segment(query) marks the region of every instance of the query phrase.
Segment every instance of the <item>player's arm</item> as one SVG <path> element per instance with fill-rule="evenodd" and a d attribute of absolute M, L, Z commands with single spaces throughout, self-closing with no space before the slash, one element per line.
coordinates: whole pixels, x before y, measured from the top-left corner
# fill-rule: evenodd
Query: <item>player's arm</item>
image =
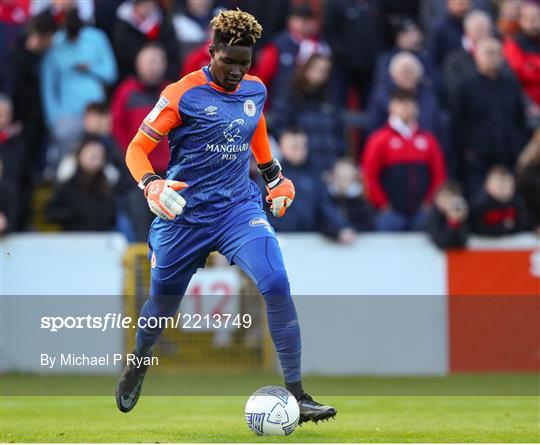
<path fill-rule="evenodd" d="M 268 194 L 266 201 L 271 204 L 270 208 L 274 216 L 281 217 L 285 214 L 287 208 L 290 207 L 295 196 L 295 190 L 293 182 L 283 176 L 281 166 L 277 160 L 273 159 L 268 138 L 265 119 L 263 114 L 262 114 L 253 136 L 251 143 L 252 151 L 258 165 L 259 171 L 265 181 Z"/>
<path fill-rule="evenodd" d="M 177 192 L 188 186 L 184 182 L 165 180 L 156 174 L 149 160 L 148 156 L 171 129 L 181 124 L 177 106 L 178 100 L 171 84 L 163 92 L 157 104 L 142 123 L 137 133 L 129 145 L 126 154 L 126 165 L 144 193 L 151 211 L 162 219 L 171 220 L 182 212 L 186 202 Z"/>

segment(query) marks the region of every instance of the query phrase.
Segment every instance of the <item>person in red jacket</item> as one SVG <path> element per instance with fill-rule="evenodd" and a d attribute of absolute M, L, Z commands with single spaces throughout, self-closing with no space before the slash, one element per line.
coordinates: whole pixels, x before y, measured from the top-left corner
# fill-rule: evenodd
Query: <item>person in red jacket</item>
<path fill-rule="evenodd" d="M 514 38 L 507 38 L 504 45 L 504 53 L 508 63 L 528 96 L 535 105 L 540 106 L 540 5 L 532 3 L 526 3 L 521 6 L 520 21 L 521 32 Z"/>
<path fill-rule="evenodd" d="M 445 163 L 441 149 L 435 137 L 430 133 L 418 127 L 418 108 L 415 97 L 409 92 L 398 90 L 392 94 L 389 106 L 389 119 L 387 124 L 372 135 L 368 140 L 363 154 L 362 165 L 368 199 L 378 211 L 375 220 L 375 229 L 381 231 L 394 231 L 423 230 L 428 207 L 432 201 L 434 193 L 445 180 Z"/>
<path fill-rule="evenodd" d="M 164 84 L 164 79 L 167 68 L 167 61 L 165 51 L 156 43 L 148 43 L 139 52 L 136 59 L 136 77 L 130 77 L 124 80 L 117 88 L 112 99 L 111 108 L 113 124 L 113 135 L 121 149 L 125 153 L 132 139 L 139 129 L 140 123 L 151 111 L 158 100 Z M 162 175 L 167 169 L 169 158 L 169 148 L 165 137 L 148 157 L 154 169 Z"/>

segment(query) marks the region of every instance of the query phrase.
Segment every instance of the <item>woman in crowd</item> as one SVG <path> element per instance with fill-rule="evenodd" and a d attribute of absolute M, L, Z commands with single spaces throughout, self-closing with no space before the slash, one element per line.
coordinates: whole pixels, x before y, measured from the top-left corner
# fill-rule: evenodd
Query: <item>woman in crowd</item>
<path fill-rule="evenodd" d="M 116 212 L 114 188 L 108 180 L 105 173 L 106 159 L 106 149 L 101 140 L 95 137 L 88 137 L 81 142 L 76 155 L 77 165 L 75 172 L 70 178 L 58 184 L 53 197 L 47 208 L 47 216 L 50 221 L 59 224 L 66 231 L 103 231 L 114 230 Z"/>

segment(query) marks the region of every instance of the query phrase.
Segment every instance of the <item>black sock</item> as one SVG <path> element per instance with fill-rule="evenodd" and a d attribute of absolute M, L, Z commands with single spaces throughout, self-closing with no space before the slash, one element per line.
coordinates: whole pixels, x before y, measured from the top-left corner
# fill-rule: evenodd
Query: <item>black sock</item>
<path fill-rule="evenodd" d="M 297 381 L 299 382 L 289 383 L 285 382 L 286 389 L 294 395 L 297 400 L 299 400 L 303 393 L 302 382 L 303 381 Z"/>

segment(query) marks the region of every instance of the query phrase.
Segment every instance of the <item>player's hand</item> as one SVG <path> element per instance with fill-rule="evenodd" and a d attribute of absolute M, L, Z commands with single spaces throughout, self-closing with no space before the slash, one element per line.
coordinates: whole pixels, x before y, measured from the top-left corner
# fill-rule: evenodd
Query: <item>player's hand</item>
<path fill-rule="evenodd" d="M 270 205 L 270 209 L 275 217 L 283 217 L 288 207 L 289 208 L 293 201 L 295 196 L 295 189 L 292 181 L 282 176 L 281 175 L 281 180 L 278 184 L 271 188 L 267 185 L 266 189 L 268 193 L 266 200 Z"/>
<path fill-rule="evenodd" d="M 188 186 L 186 183 L 172 180 L 157 179 L 147 184 L 144 191 L 150 210 L 159 217 L 165 220 L 172 220 L 177 216 L 181 214 L 186 203 L 185 199 L 177 192 L 184 189 Z"/>

